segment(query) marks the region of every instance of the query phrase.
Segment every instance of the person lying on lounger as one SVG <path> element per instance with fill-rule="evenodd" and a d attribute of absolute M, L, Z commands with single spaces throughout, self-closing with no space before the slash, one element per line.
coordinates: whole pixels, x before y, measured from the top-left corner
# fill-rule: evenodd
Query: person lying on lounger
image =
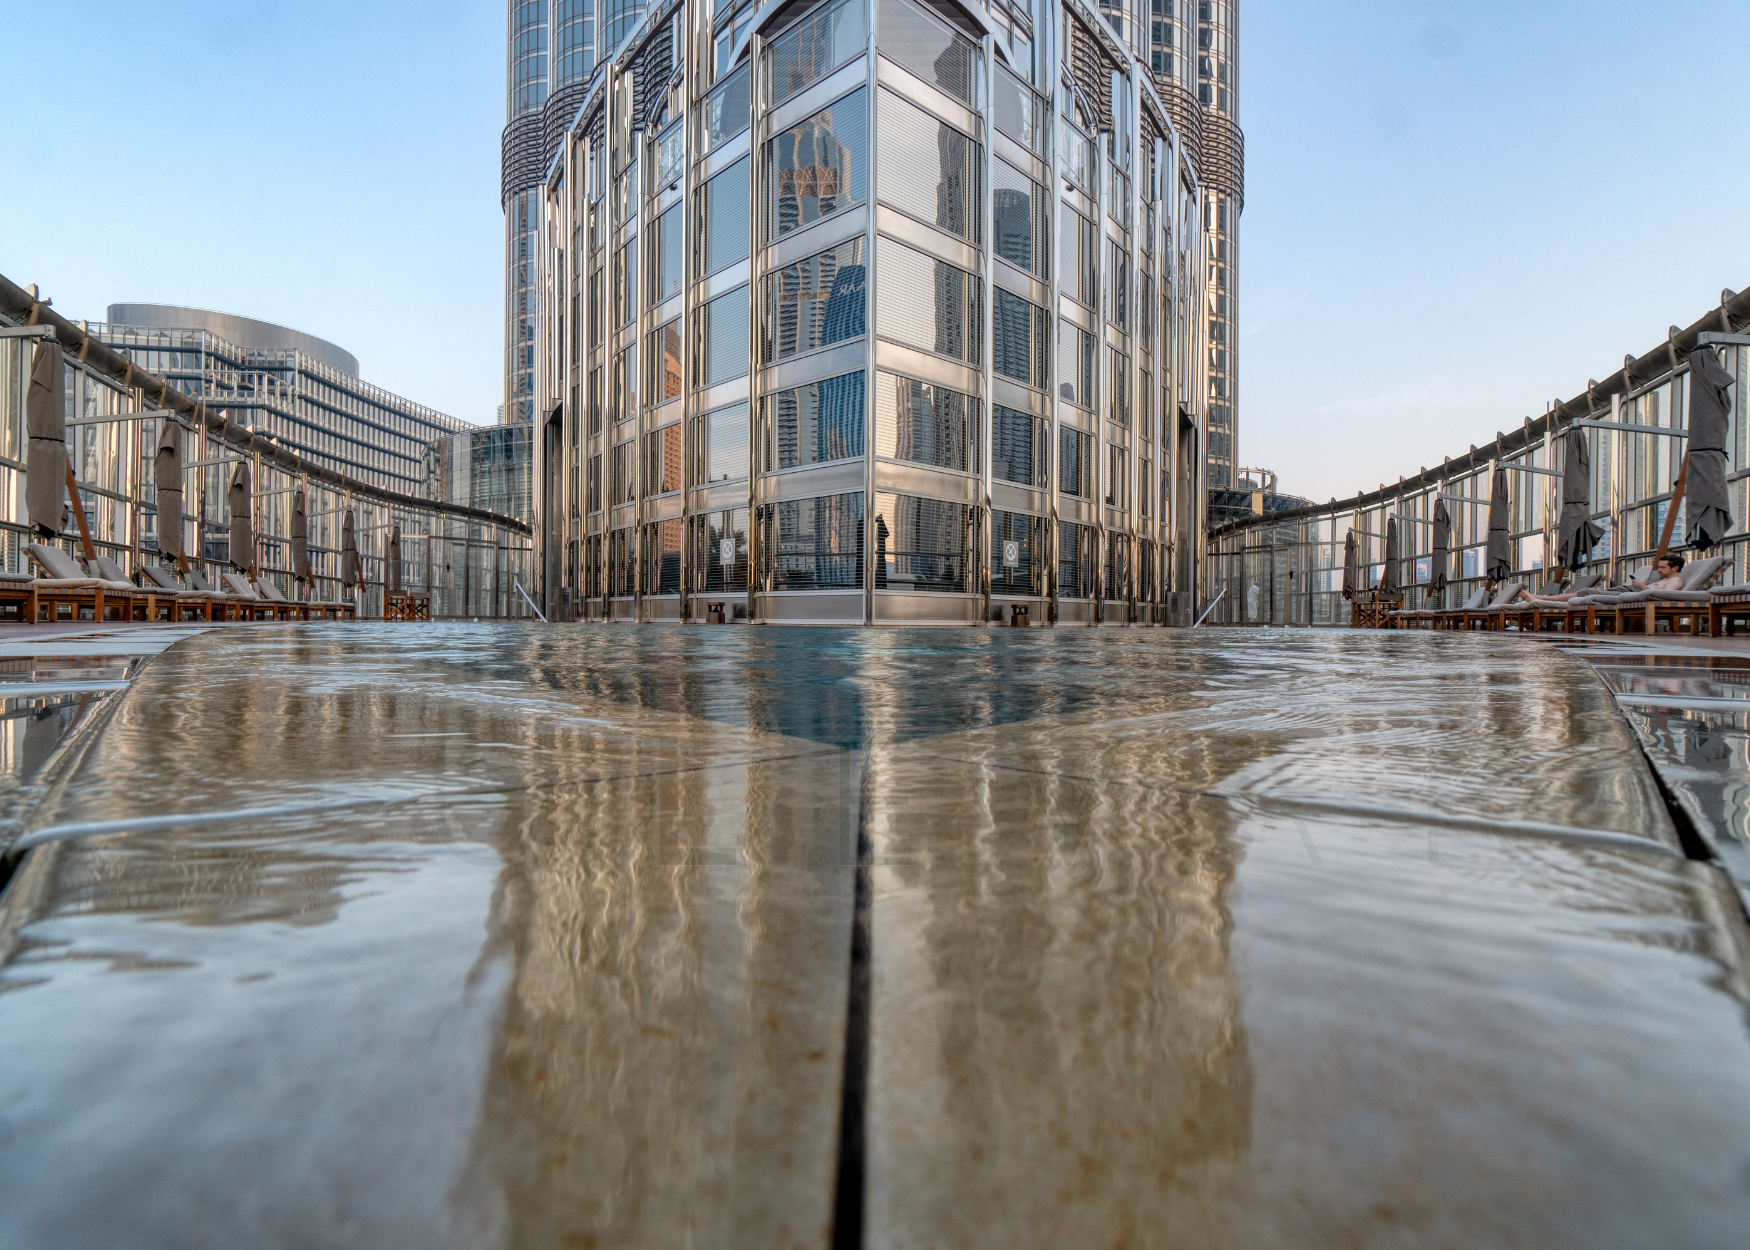
<path fill-rule="evenodd" d="M 1668 555 L 1658 559 L 1655 568 L 1658 578 L 1650 583 L 1637 579 L 1631 579 L 1631 585 L 1637 590 L 1680 590 L 1684 587 L 1680 574 L 1685 562 L 1682 556 Z"/>

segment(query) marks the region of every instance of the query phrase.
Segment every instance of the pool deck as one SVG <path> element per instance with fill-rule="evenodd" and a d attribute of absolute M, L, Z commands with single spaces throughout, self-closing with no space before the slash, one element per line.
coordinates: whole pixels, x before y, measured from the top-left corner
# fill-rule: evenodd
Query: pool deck
<path fill-rule="evenodd" d="M 1742 1247 L 1750 1214 L 1750 640 L 1297 630 L 776 630 L 514 625 L 237 625 L 0 631 L 0 840 L 29 847 L 0 906 L 0 1246 L 1059 1247 Z"/>

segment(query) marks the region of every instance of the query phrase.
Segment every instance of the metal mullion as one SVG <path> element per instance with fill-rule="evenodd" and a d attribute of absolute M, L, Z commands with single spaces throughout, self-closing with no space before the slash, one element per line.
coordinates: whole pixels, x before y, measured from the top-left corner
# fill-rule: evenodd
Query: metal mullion
<path fill-rule="evenodd" d="M 982 265 L 982 350 L 981 373 L 983 394 L 979 406 L 981 428 L 975 440 L 982 462 L 979 468 L 981 503 L 975 510 L 973 564 L 980 592 L 979 627 L 987 629 L 990 620 L 994 518 L 992 491 L 992 462 L 994 451 L 994 197 L 993 185 L 994 153 L 992 113 L 996 79 L 993 36 L 986 35 L 981 41 L 984 58 L 984 97 L 980 131 L 982 139 L 981 167 L 983 214 L 981 223 Z M 874 386 L 867 390 L 873 396 Z"/>
<path fill-rule="evenodd" d="M 865 336 L 864 486 L 863 560 L 865 625 L 875 624 L 875 587 L 880 570 L 876 565 L 875 463 L 875 433 L 877 313 L 876 292 L 878 281 L 877 240 L 876 226 L 881 185 L 879 147 L 874 134 L 879 113 L 878 63 L 880 40 L 880 4 L 869 5 L 866 60 L 866 161 L 868 168 L 866 191 L 865 268 Z"/>

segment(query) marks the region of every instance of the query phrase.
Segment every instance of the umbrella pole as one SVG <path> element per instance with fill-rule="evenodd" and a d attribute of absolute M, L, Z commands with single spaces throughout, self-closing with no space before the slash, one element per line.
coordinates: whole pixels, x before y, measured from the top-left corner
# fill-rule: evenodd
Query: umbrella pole
<path fill-rule="evenodd" d="M 78 493 L 78 489 L 70 459 L 66 463 L 66 481 L 73 509 L 76 516 L 85 558 L 88 564 L 94 560 L 96 555 L 94 545 L 90 536 L 84 511 Z"/>
<path fill-rule="evenodd" d="M 1689 466 L 1689 456 L 1686 451 L 1668 511 L 1661 538 L 1656 554 L 1656 559 L 1664 559 L 1668 553 L 1678 507 L 1685 491 Z"/>

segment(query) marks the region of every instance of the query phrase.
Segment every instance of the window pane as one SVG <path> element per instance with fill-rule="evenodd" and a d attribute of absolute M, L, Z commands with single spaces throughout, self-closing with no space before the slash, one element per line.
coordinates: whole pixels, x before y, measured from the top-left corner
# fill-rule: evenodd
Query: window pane
<path fill-rule="evenodd" d="M 776 503 L 761 507 L 763 575 L 775 590 L 838 588 L 860 588 L 863 583 L 863 493 L 852 493 Z"/>
<path fill-rule="evenodd" d="M 1108 471 L 1105 485 L 1106 489 L 1105 501 L 1108 506 L 1122 509 L 1128 507 L 1129 459 L 1127 450 L 1119 446 L 1109 444 L 1107 448 L 1108 456 Z"/>
<path fill-rule="evenodd" d="M 917 76 L 971 107 L 976 106 L 982 63 L 976 45 L 910 0 L 883 0 L 879 17 L 879 47 L 882 53 Z"/>
<path fill-rule="evenodd" d="M 991 587 L 992 595 L 1037 595 L 1043 593 L 1042 541 L 1044 524 L 1042 518 L 1025 514 L 998 510 L 992 513 Z M 1010 543 L 1015 563 L 1009 564 L 1005 557 L 1011 552 Z"/>
<path fill-rule="evenodd" d="M 980 343 L 982 327 L 979 286 L 974 275 L 884 237 L 878 240 L 881 281 L 877 302 L 879 334 L 890 340 L 977 365 L 981 358 Z"/>
<path fill-rule="evenodd" d="M 1107 408 L 1109 420 L 1122 427 L 1129 429 L 1131 422 L 1129 383 L 1129 357 L 1109 347 L 1108 352 L 1110 364 Z"/>
<path fill-rule="evenodd" d="M 763 469 L 768 472 L 858 457 L 863 454 L 864 376 L 862 371 L 773 393 L 761 400 L 765 431 Z"/>
<path fill-rule="evenodd" d="M 705 101 L 702 112 L 698 155 L 702 157 L 749 127 L 751 118 L 751 62 L 745 62 L 726 79 L 713 89 Z"/>
<path fill-rule="evenodd" d="M 695 484 L 704 484 L 743 479 L 749 475 L 750 449 L 748 441 L 748 409 L 745 403 L 719 408 L 695 420 L 695 447 L 696 451 Z"/>
<path fill-rule="evenodd" d="M 959 131 L 885 90 L 878 94 L 878 151 L 882 173 L 879 198 L 909 215 L 976 244 L 981 241 L 980 146 Z"/>
<path fill-rule="evenodd" d="M 978 472 L 979 406 L 977 399 L 947 387 L 887 373 L 879 373 L 875 409 L 875 449 L 877 455 L 962 472 Z"/>
<path fill-rule="evenodd" d="M 766 311 L 767 321 L 762 358 L 767 363 L 865 334 L 865 290 L 864 239 L 859 237 L 778 271 L 766 279 Z"/>
<path fill-rule="evenodd" d="M 875 498 L 876 589 L 935 592 L 964 592 L 968 589 L 970 525 L 971 509 L 964 504 L 880 492 Z"/>
<path fill-rule="evenodd" d="M 1092 224 L 1066 205 L 1061 205 L 1060 224 L 1064 262 L 1062 293 L 1089 308 L 1097 308 L 1099 258 L 1097 234 Z"/>
<path fill-rule="evenodd" d="M 997 404 L 992 411 L 992 472 L 995 479 L 1041 488 L 1046 485 L 1044 464 L 1046 424 L 1044 419 Z"/>
<path fill-rule="evenodd" d="M 998 373 L 1030 386 L 1044 389 L 1047 375 L 1046 342 L 1047 315 L 1045 310 L 1001 288 L 993 288 L 993 368 Z"/>
<path fill-rule="evenodd" d="M 768 146 L 769 230 L 777 238 L 866 199 L 867 105 L 865 89 L 860 88 L 773 139 Z"/>
<path fill-rule="evenodd" d="M 619 354 L 615 363 L 611 404 L 614 422 L 624 421 L 636 415 L 637 399 L 636 345 L 630 345 Z"/>
<path fill-rule="evenodd" d="M 646 401 L 655 406 L 680 396 L 682 392 L 680 322 L 678 318 L 651 332 L 647 360 L 650 373 L 646 380 Z"/>
<path fill-rule="evenodd" d="M 705 592 L 740 593 L 747 589 L 748 565 L 748 511 L 744 508 L 714 512 L 692 518 L 695 541 L 693 568 L 696 588 Z"/>
<path fill-rule="evenodd" d="M 615 325 L 619 326 L 631 321 L 637 313 L 637 243 L 632 241 L 621 248 L 617 254 L 614 278 L 615 286 Z"/>
<path fill-rule="evenodd" d="M 999 66 L 993 89 L 993 117 L 997 127 L 1039 156 L 1044 157 L 1048 130 L 1044 123 L 1044 107 L 1032 90 L 1019 79 Z"/>
<path fill-rule="evenodd" d="M 681 293 L 683 278 L 683 223 L 682 206 L 677 204 L 664 213 L 654 224 L 650 252 L 650 300 L 654 305 Z"/>
<path fill-rule="evenodd" d="M 658 495 L 679 491 L 682 487 L 682 449 L 681 426 L 677 423 L 645 435 L 645 477 L 644 490 L 646 495 Z"/>
<path fill-rule="evenodd" d="M 695 358 L 695 386 L 705 387 L 748 374 L 749 327 L 748 288 L 743 285 L 711 301 L 699 311 Z"/>
<path fill-rule="evenodd" d="M 680 576 L 682 521 L 677 518 L 647 524 L 644 528 L 644 548 L 646 559 L 644 586 L 645 593 L 653 595 L 674 595 L 680 592 Z"/>
<path fill-rule="evenodd" d="M 698 260 L 702 275 L 709 275 L 747 256 L 750 243 L 750 159 L 743 158 L 708 181 L 702 191 L 701 234 Z"/>
<path fill-rule="evenodd" d="M 1093 405 L 1094 337 L 1069 321 L 1060 321 L 1058 342 L 1060 394 L 1065 401 L 1080 407 L 1091 409 Z"/>
<path fill-rule="evenodd" d="M 1089 598 L 1093 595 L 1095 535 L 1093 527 L 1060 520 L 1058 548 L 1058 594 L 1064 598 Z"/>
<path fill-rule="evenodd" d="M 1064 426 L 1060 432 L 1060 457 L 1059 486 L 1063 494 L 1090 498 L 1093 490 L 1093 439 L 1092 435 Z"/>
<path fill-rule="evenodd" d="M 1001 160 L 993 161 L 993 184 L 994 250 L 997 255 L 1042 279 L 1049 278 L 1049 247 L 1046 232 L 1049 221 L 1044 190 L 1029 178 Z"/>
<path fill-rule="evenodd" d="M 772 104 L 780 103 L 831 72 L 866 49 L 868 38 L 863 0 L 844 0 L 837 4 L 810 14 L 775 40 L 768 55 Z"/>

